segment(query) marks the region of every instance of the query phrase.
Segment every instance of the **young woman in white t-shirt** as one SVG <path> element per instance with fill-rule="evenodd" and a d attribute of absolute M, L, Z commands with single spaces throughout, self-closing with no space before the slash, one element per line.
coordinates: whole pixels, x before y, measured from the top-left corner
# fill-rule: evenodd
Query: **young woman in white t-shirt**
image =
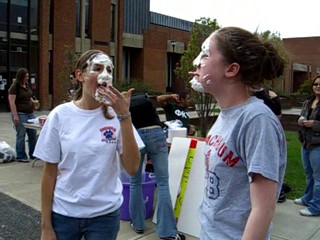
<path fill-rule="evenodd" d="M 120 163 L 129 175 L 133 175 L 138 168 L 140 157 L 139 148 L 145 146 L 133 127 L 129 110 L 130 100 L 132 89 L 128 90 L 128 94 L 126 98 L 116 89 L 111 85 L 113 65 L 109 57 L 103 52 L 96 50 L 89 50 L 80 57 L 76 65 L 75 76 L 80 85 L 75 93 L 73 101 L 59 105 L 51 111 L 40 134 L 34 155 L 45 162 L 42 179 L 41 196 L 41 205 L 42 217 L 41 226 L 42 230 L 41 239 L 60 239 L 71 240 L 84 238 L 88 240 L 116 239 L 120 225 L 119 209 L 123 201 L 122 190 L 122 184 L 119 178 L 119 167 Z"/>

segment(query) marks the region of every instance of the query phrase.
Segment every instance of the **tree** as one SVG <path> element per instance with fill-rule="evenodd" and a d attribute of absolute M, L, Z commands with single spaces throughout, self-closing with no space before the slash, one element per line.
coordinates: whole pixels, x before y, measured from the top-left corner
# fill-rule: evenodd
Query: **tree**
<path fill-rule="evenodd" d="M 214 110 L 216 106 L 216 102 L 211 94 L 197 92 L 191 89 L 189 84 L 190 78 L 188 72 L 195 68 L 193 65 L 193 60 L 196 58 L 200 51 L 202 42 L 208 37 L 211 33 L 220 28 L 218 24 L 216 19 L 212 20 L 209 18 L 201 18 L 196 20 L 192 28 L 191 33 L 190 41 L 186 50 L 184 51 L 180 60 L 180 64 L 175 70 L 175 74 L 181 78 L 185 80 L 185 84 L 190 91 L 190 95 L 191 101 L 195 104 L 195 108 L 197 113 L 199 117 L 200 125 L 201 136 L 205 137 L 207 133 L 207 128 L 212 124 L 212 120 L 214 116 Z"/>
<path fill-rule="evenodd" d="M 63 67 L 58 77 L 59 85 L 60 97 L 63 99 L 58 99 L 62 102 L 70 100 L 68 95 L 67 90 L 70 86 L 70 81 L 69 77 L 71 72 L 72 73 L 75 69 L 75 64 L 78 58 L 73 48 L 69 45 L 65 45 L 64 48 L 64 62 Z"/>
<path fill-rule="evenodd" d="M 280 33 L 276 32 L 272 32 L 268 30 L 260 33 L 256 29 L 255 34 L 259 36 L 262 41 L 267 41 L 271 43 L 278 51 L 281 57 L 285 60 L 286 66 L 287 67 L 289 62 L 291 61 L 291 57 L 289 53 L 285 48 L 284 43 L 280 35 Z M 283 86 L 284 76 L 282 76 L 277 79 L 274 79 L 272 82 L 268 81 L 265 82 L 264 87 L 271 89 L 272 89 L 276 92 L 281 95 L 283 94 Z"/>

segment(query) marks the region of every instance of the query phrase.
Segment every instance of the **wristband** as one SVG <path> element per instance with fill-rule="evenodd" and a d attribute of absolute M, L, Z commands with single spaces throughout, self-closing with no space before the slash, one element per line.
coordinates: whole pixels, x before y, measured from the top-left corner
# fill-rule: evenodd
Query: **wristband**
<path fill-rule="evenodd" d="M 121 115 L 117 115 L 117 119 L 120 121 L 121 121 L 131 116 L 130 110 L 128 113 Z"/>

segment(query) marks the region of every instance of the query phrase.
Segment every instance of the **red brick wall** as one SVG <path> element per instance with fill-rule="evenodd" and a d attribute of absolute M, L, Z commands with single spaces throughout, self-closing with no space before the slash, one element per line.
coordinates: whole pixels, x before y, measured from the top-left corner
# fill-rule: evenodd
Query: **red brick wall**
<path fill-rule="evenodd" d="M 320 37 L 310 37 L 306 38 L 291 38 L 283 39 L 286 48 L 292 55 L 294 62 L 305 64 L 309 64 L 312 65 L 312 70 L 311 68 L 313 74 L 315 73 L 316 67 L 320 67 Z"/>
<path fill-rule="evenodd" d="M 153 90 L 161 92 L 166 92 L 167 68 L 167 40 L 173 40 L 185 43 L 186 48 L 191 34 L 188 32 L 161 26 L 155 25 L 151 25 L 149 30 L 144 30 L 144 45 L 143 52 L 144 50 L 143 74 L 143 78 L 146 83 L 151 86 Z M 183 87 L 183 80 L 176 79 L 176 83 L 174 83 L 174 87 L 178 88 L 180 91 Z M 179 55 L 180 54 L 176 53 L 175 57 L 178 62 L 179 60 Z"/>
<path fill-rule="evenodd" d="M 291 66 L 289 68 L 288 73 L 285 80 L 285 84 L 286 92 L 291 92 L 297 90 L 297 89 L 301 83 L 301 81 L 306 80 L 305 78 L 309 77 L 310 78 L 316 74 L 316 68 L 320 66 L 320 37 L 307 37 L 303 38 L 285 38 L 283 39 L 285 47 L 291 56 L 293 63 L 298 63 L 302 64 L 311 65 L 311 72 L 301 74 L 305 75 L 301 77 L 304 79 L 300 79 L 299 82 L 295 83 L 291 82 L 293 78 Z M 299 78 L 296 73 L 296 78 Z"/>
<path fill-rule="evenodd" d="M 107 53 L 108 55 L 110 52 L 110 33 L 111 29 L 110 25 L 111 21 L 110 19 L 111 13 L 110 5 L 111 7 L 111 0 L 93 0 L 95 1 L 91 1 L 91 35 L 92 49 L 99 49 Z"/>
<path fill-rule="evenodd" d="M 76 21 L 75 14 L 75 1 L 55 0 L 53 8 L 54 15 L 53 40 L 53 53 L 52 57 L 53 61 L 53 94 L 52 98 L 53 102 L 53 107 L 61 103 L 65 97 L 66 89 L 61 87 L 62 84 L 59 80 L 63 74 L 62 70 L 65 63 L 65 46 L 72 46 L 73 50 L 75 47 Z"/>
<path fill-rule="evenodd" d="M 118 11 L 116 15 L 117 23 L 118 25 L 115 27 L 117 28 L 116 33 L 117 33 L 116 40 L 117 38 L 116 48 L 115 50 L 117 54 L 117 57 L 115 57 L 116 66 L 115 73 L 115 78 L 118 79 L 122 80 L 121 78 L 122 70 L 121 72 L 122 66 L 122 61 L 121 57 L 123 53 L 122 49 L 123 41 L 123 25 L 124 1 L 118 1 Z"/>
<path fill-rule="evenodd" d="M 143 68 L 144 71 L 142 77 L 143 80 L 156 91 L 161 91 L 161 92 L 165 91 L 167 75 L 167 33 L 163 32 L 158 32 L 146 30 L 144 33 L 144 44 L 143 53 L 144 57 Z"/>
<path fill-rule="evenodd" d="M 41 106 L 41 108 L 45 109 L 49 109 L 51 108 L 48 97 L 49 93 L 49 65 L 48 66 L 49 58 L 49 26 L 50 4 L 50 0 L 43 0 L 39 2 L 39 60 L 39 77 L 38 75 L 39 83 L 39 95 Z"/>

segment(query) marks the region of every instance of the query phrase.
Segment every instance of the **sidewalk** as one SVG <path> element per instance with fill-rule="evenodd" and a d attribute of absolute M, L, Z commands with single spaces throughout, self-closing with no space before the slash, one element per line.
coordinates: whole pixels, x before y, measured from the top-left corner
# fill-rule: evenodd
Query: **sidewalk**
<path fill-rule="evenodd" d="M 37 210 L 40 210 L 40 180 L 43 167 L 43 163 L 39 161 L 35 163 L 35 167 L 31 167 L 31 163 L 24 164 L 20 163 L 14 163 L 0 164 L 0 192 L 4 193 L 32 207 Z M 273 221 L 274 228 L 271 240 L 316 240 L 320 239 L 320 217 L 304 217 L 299 215 L 299 211 L 302 207 L 294 204 L 292 200 L 288 200 L 284 203 L 278 203 Z M 118 237 L 119 240 L 132 240 L 136 239 L 147 240 L 157 239 L 155 231 L 155 226 L 149 218 L 146 222 L 146 232 L 142 235 L 137 235 L 131 229 L 128 221 L 121 221 L 120 231 Z M 10 114 L 1 112 L 0 115 L 0 140 L 4 140 L 13 147 L 15 140 L 14 135 L 15 133 L 10 120 Z M 37 116 L 49 113 L 47 112 L 36 112 Z M 187 235 L 188 240 L 198 239 Z M 0 218 L 3 216 L 0 213 Z M 6 240 L 12 240 L 10 239 L 3 239 Z"/>

